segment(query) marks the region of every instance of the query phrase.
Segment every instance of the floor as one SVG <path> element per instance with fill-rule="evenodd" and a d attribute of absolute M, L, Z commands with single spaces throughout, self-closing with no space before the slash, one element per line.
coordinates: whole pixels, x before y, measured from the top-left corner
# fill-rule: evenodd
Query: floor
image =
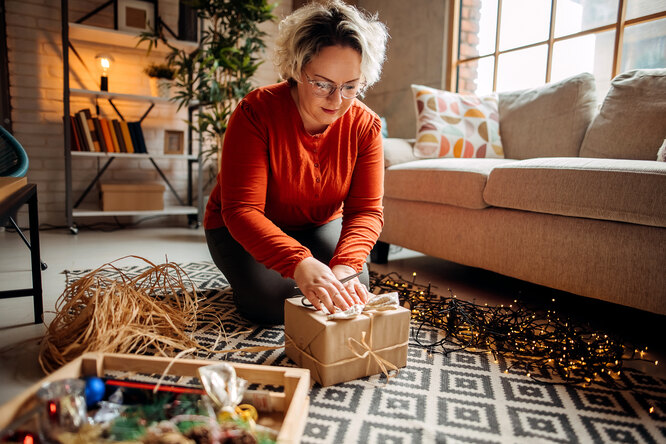
<path fill-rule="evenodd" d="M 392 246 L 388 265 L 371 264 L 371 269 L 380 273 L 397 272 L 403 277 L 424 284 L 431 283 L 436 294 L 448 294 L 449 288 L 460 298 L 480 303 L 501 304 L 520 298 L 538 304 L 557 298 L 562 308 L 574 317 L 588 321 L 594 326 L 609 332 L 621 335 L 634 343 L 648 345 L 651 358 L 666 363 L 666 345 L 663 341 L 666 317 L 599 302 L 523 282 L 482 270 L 463 266 Z M 42 259 L 49 267 L 42 273 L 44 292 L 45 322 L 52 320 L 56 301 L 65 287 L 64 270 L 90 269 L 129 255 L 137 255 L 158 264 L 167 261 L 178 262 L 210 261 L 203 230 L 183 227 L 129 228 L 113 231 L 94 231 L 82 229 L 74 236 L 66 229 L 43 230 L 41 234 Z M 44 324 L 33 324 L 32 303 L 29 298 L 0 300 L 0 398 L 1 405 L 43 377 L 37 359 L 39 351 L 38 340 L 44 333 Z M 16 233 L 7 231 L 0 234 L 0 290 L 30 287 L 30 265 L 29 252 Z M 630 363 L 632 367 L 666 377 L 666 364 Z M 135 258 L 127 258 L 117 262 L 119 266 L 142 262 Z"/>

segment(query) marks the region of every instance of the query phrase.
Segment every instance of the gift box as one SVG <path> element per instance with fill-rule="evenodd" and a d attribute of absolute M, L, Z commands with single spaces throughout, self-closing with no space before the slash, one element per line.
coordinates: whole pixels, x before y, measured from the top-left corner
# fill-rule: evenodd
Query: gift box
<path fill-rule="evenodd" d="M 338 319 L 332 320 L 324 313 L 302 305 L 303 298 L 299 297 L 285 300 L 285 349 L 287 356 L 299 366 L 310 370 L 312 378 L 323 386 L 327 386 L 403 367 L 406 365 L 409 334 L 410 311 L 403 307 L 397 306 L 391 310 L 373 311 L 366 311 L 351 319 Z"/>

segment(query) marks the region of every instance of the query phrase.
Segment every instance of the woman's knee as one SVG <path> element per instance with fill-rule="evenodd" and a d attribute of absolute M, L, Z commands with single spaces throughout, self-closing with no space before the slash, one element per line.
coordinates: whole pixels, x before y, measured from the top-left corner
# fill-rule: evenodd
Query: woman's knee
<path fill-rule="evenodd" d="M 285 299 L 298 295 L 299 291 L 295 288 L 295 284 L 292 280 L 279 277 L 279 280 L 269 279 L 260 281 L 246 282 L 233 287 L 233 292 L 234 302 L 239 312 L 246 318 L 254 322 L 261 324 L 282 324 L 284 321 L 284 303 Z"/>

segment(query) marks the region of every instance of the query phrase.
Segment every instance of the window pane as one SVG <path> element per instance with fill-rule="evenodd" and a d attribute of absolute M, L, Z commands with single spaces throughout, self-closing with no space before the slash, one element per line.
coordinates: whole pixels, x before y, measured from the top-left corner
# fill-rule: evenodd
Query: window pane
<path fill-rule="evenodd" d="M 500 50 L 504 50 L 548 40 L 550 18 L 551 0 L 504 0 L 502 4 L 500 38 Z"/>
<path fill-rule="evenodd" d="M 458 68 L 458 92 L 474 93 L 478 95 L 485 95 L 492 92 L 493 78 L 494 56 L 489 56 L 480 59 L 460 64 Z"/>
<path fill-rule="evenodd" d="M 661 19 L 625 27 L 622 52 L 621 72 L 633 69 L 666 68 L 666 19 Z"/>
<path fill-rule="evenodd" d="M 595 76 L 597 83 L 597 101 L 603 100 L 609 88 L 612 69 L 615 30 L 602 33 L 588 35 L 561 41 L 554 44 L 551 74 L 551 82 L 555 82 L 582 72 L 589 72 Z"/>
<path fill-rule="evenodd" d="M 535 47 L 506 53 L 499 56 L 498 68 L 497 91 L 506 91 L 530 88 L 544 84 L 545 80 L 547 49 L 547 45 L 541 45 Z"/>
<path fill-rule="evenodd" d="M 626 19 L 630 19 L 659 12 L 666 11 L 666 0 L 628 0 L 626 14 Z"/>
<path fill-rule="evenodd" d="M 579 0 L 558 0 L 556 12 L 555 35 L 557 37 L 571 34 L 605 25 L 611 24 L 616 22 L 618 11 L 618 0 L 596 0 L 592 2 Z"/>

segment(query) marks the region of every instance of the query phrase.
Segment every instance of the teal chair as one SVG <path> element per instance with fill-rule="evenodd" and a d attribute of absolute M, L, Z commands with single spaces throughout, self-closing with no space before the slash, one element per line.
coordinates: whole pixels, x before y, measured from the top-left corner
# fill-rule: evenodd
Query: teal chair
<path fill-rule="evenodd" d="M 19 142 L 4 128 L 0 125 L 0 177 L 22 177 L 26 175 L 29 164 L 29 160 L 26 152 Z M 16 223 L 12 216 L 7 219 L 20 236 L 29 249 L 31 249 L 31 245 L 21 230 Z M 40 261 L 41 270 L 47 270 L 47 265 L 42 261 Z"/>
<path fill-rule="evenodd" d="M 20 144 L 7 130 L 0 126 L 0 177 L 22 177 L 26 175 L 29 164 L 29 159 L 24 149 Z"/>

